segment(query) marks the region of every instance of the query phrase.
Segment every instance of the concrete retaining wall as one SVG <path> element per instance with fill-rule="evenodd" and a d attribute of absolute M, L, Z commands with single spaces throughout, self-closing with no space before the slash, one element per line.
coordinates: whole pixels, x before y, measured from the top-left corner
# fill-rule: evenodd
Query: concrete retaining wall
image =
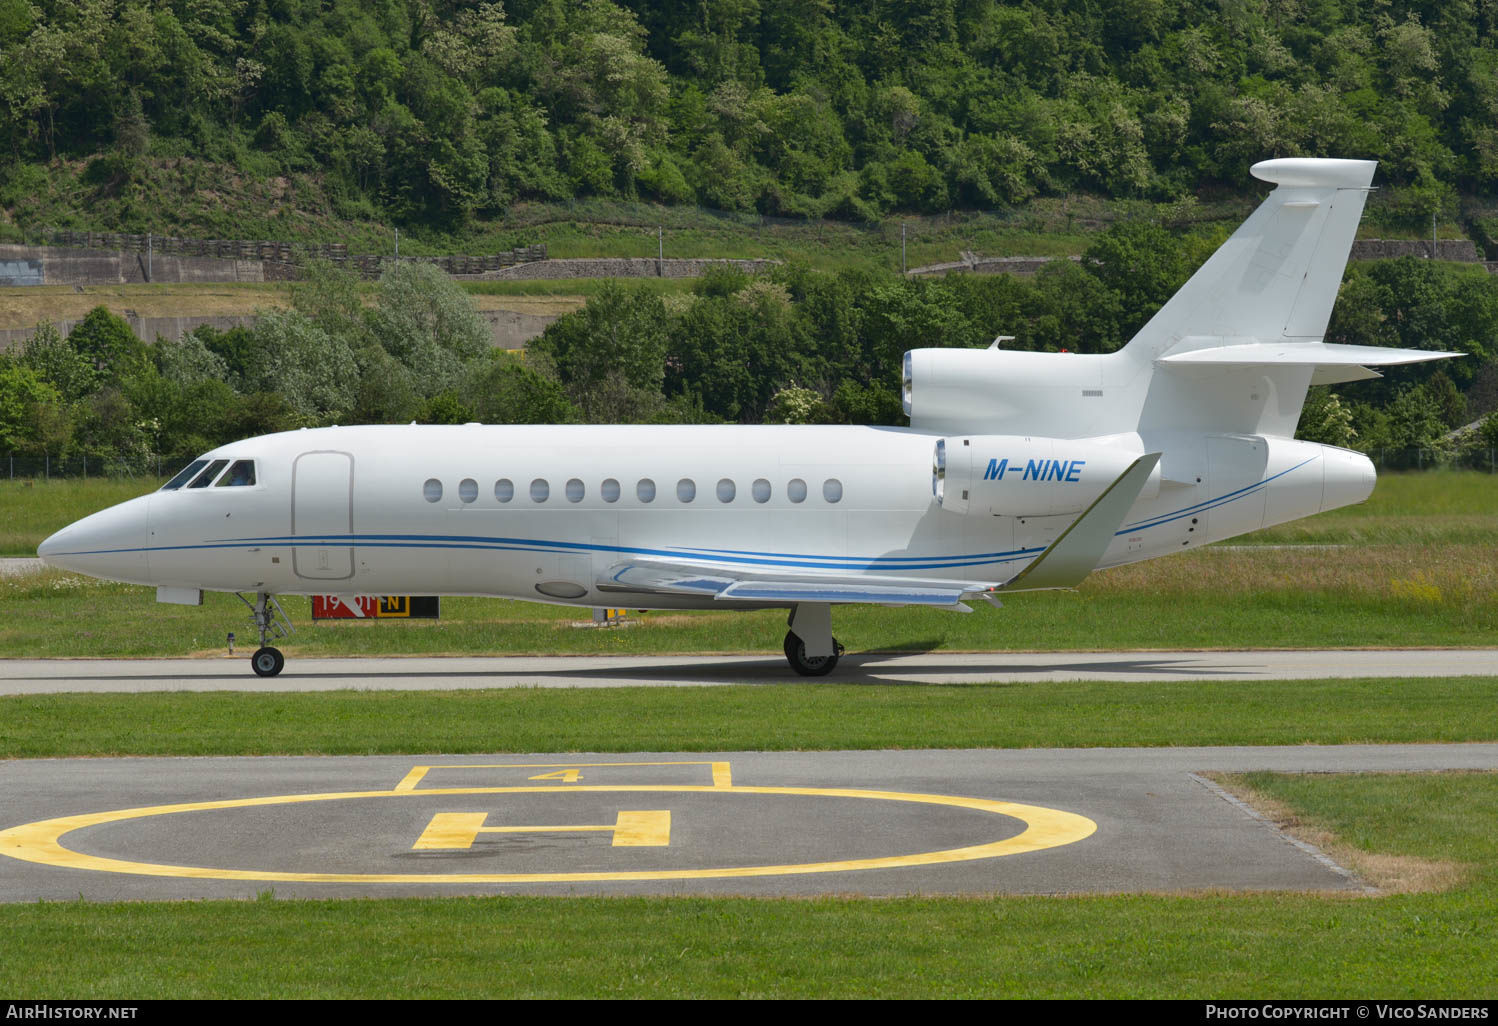
<path fill-rule="evenodd" d="M 148 342 L 153 342 L 159 337 L 175 339 L 185 333 L 205 324 L 222 331 L 241 325 L 253 324 L 255 318 L 249 315 L 239 316 L 207 316 L 143 317 L 126 310 L 122 315 L 138 337 Z M 17 348 L 34 334 L 36 328 L 32 327 L 0 330 L 0 352 L 10 348 Z M 61 334 L 67 335 L 81 319 L 53 321 Z"/>
<path fill-rule="evenodd" d="M 33 277 L 40 271 L 40 280 L 6 282 L 0 270 L 0 284 L 92 285 L 146 282 L 259 282 L 279 279 L 275 270 L 268 274 L 264 261 L 153 254 L 149 261 L 146 254 L 117 250 L 51 247 L 0 246 L 0 269 L 8 265 L 25 266 Z M 148 262 L 151 275 L 147 279 Z"/>

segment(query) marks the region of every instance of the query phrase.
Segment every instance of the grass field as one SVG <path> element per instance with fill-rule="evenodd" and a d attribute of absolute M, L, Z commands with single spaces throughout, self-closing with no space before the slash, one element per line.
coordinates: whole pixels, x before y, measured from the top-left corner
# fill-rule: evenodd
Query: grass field
<path fill-rule="evenodd" d="M 1490 677 L 1251 682 L 1181 681 L 1141 683 L 1081 682 L 986 685 L 814 684 L 664 688 L 547 689 L 541 688 L 441 691 L 238 692 L 0 696 L 0 758 L 96 756 L 367 754 L 598 751 L 709 751 L 1255 745 L 1498 741 L 1498 718 L 1491 715 L 1498 681 Z"/>

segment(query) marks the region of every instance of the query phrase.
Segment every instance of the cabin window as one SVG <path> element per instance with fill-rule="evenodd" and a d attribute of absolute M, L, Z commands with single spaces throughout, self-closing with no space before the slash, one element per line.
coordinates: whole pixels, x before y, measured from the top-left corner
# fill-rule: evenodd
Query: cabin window
<path fill-rule="evenodd" d="M 459 497 L 462 502 L 466 504 L 472 503 L 476 500 L 478 493 L 478 487 L 475 479 L 464 479 L 460 482 L 459 489 Z"/>
<path fill-rule="evenodd" d="M 807 487 L 805 481 L 799 478 L 788 481 L 787 490 L 787 495 L 791 502 L 796 503 L 801 503 L 807 498 Z"/>
<path fill-rule="evenodd" d="M 540 503 L 546 502 L 549 497 L 549 484 L 547 480 L 543 479 L 534 479 L 530 485 L 530 496 L 533 502 Z"/>
<path fill-rule="evenodd" d="M 495 482 L 494 491 L 496 500 L 502 503 L 508 503 L 514 498 L 514 487 L 513 482 L 509 479 L 501 479 Z"/>
<path fill-rule="evenodd" d="M 755 502 L 760 503 L 765 503 L 771 498 L 772 488 L 770 482 L 765 479 L 758 479 L 753 482 L 752 489 L 752 495 Z"/>
<path fill-rule="evenodd" d="M 170 480 L 162 486 L 161 490 L 176 490 L 180 488 L 207 464 L 206 460 L 199 459 L 192 462 Z"/>
<path fill-rule="evenodd" d="M 443 486 L 440 480 L 433 478 L 425 481 L 423 488 L 423 497 L 430 503 L 435 503 L 441 501 L 443 494 Z"/>
<path fill-rule="evenodd" d="M 725 478 L 718 481 L 716 490 L 718 500 L 723 503 L 730 503 L 734 501 L 736 494 L 736 487 L 734 481 L 730 479 Z"/>
<path fill-rule="evenodd" d="M 584 498 L 585 492 L 585 488 L 583 482 L 579 479 L 569 479 L 565 487 L 567 500 L 574 503 L 580 502 Z"/>
<path fill-rule="evenodd" d="M 233 463 L 229 469 L 217 483 L 216 487 L 228 487 L 251 486 L 256 484 L 255 464 L 253 460 L 238 460 Z"/>
<path fill-rule="evenodd" d="M 839 479 L 828 479 L 824 482 L 823 489 L 824 499 L 829 503 L 836 503 L 841 500 L 843 493 L 843 486 Z"/>
<path fill-rule="evenodd" d="M 683 478 L 678 481 L 676 488 L 676 493 L 679 500 L 684 503 L 689 503 L 694 501 L 696 492 L 695 483 L 692 479 Z"/>
<path fill-rule="evenodd" d="M 620 498 L 621 490 L 619 482 L 615 479 L 610 478 L 603 481 L 600 487 L 600 493 L 605 502 L 610 503 L 614 503 Z"/>
<path fill-rule="evenodd" d="M 656 486 L 654 480 L 646 478 L 638 481 L 636 491 L 638 500 L 643 503 L 648 503 L 652 502 L 656 496 Z"/>
<path fill-rule="evenodd" d="M 213 460 L 187 487 L 191 489 L 205 488 L 213 481 L 229 462 L 228 460 Z"/>

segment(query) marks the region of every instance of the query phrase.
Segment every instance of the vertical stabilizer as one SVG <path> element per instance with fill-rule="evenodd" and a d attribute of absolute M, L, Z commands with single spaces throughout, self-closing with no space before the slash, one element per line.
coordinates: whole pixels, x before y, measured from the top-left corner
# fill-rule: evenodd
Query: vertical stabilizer
<path fill-rule="evenodd" d="M 1169 351 L 1279 340 L 1319 341 L 1324 334 L 1376 165 L 1373 161 L 1334 159 L 1289 158 L 1264 161 L 1253 166 L 1252 174 L 1277 186 L 1253 214 L 1136 335 L 1124 350 L 1132 355 L 1153 360 Z"/>

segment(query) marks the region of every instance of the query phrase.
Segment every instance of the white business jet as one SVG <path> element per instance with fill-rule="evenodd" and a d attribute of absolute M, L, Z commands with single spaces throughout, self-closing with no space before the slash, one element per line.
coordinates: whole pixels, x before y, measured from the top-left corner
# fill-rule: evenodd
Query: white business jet
<path fill-rule="evenodd" d="M 236 592 L 252 609 L 260 643 L 251 664 L 261 677 L 280 673 L 285 659 L 269 642 L 281 627 L 274 595 L 477 595 L 599 607 L 654 609 L 790 609 L 784 654 L 799 675 L 826 675 L 839 659 L 830 610 L 837 604 L 919 605 L 966 612 L 964 601 L 1032 590 L 1074 588 L 1094 570 L 1161 556 L 1364 500 L 1375 485 L 1374 466 L 1360 453 L 1292 439 L 1309 385 L 1378 377 L 1373 368 L 1461 354 L 1323 344 L 1322 340 L 1375 167 L 1374 161 L 1275 158 L 1253 166 L 1253 175 L 1276 186 L 1258 209 L 1121 351 L 1106 355 L 929 348 L 904 355 L 903 401 L 910 428 L 795 426 L 350 426 L 280 433 L 225 445 L 196 459 L 158 491 L 85 518 L 48 538 L 38 549 L 46 563 L 105 579 L 154 586 L 161 602 L 199 604 L 205 590 Z"/>

